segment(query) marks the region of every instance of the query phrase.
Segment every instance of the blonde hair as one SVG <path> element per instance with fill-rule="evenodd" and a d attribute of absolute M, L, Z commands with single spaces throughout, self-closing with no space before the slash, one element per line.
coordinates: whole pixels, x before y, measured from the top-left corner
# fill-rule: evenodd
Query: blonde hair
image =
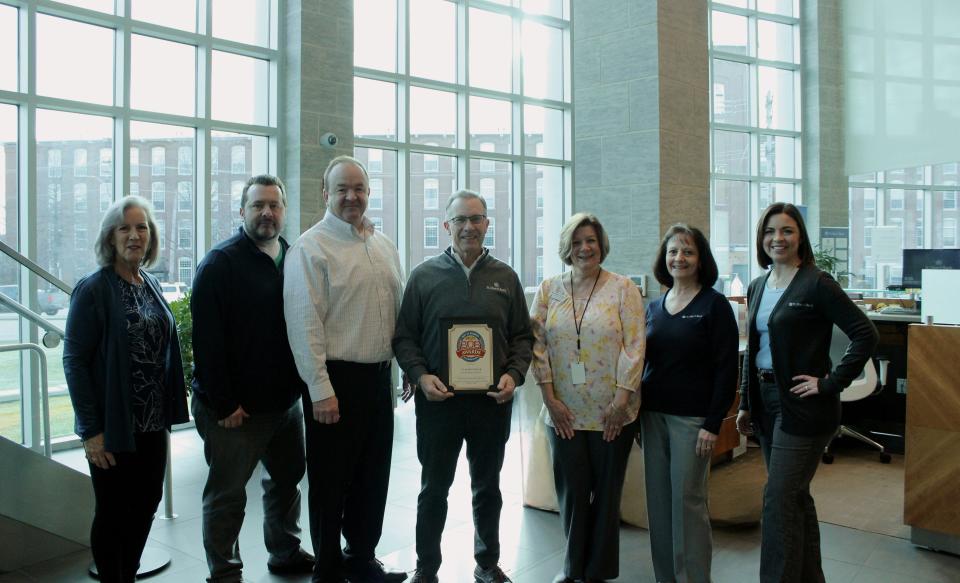
<path fill-rule="evenodd" d="M 605 260 L 609 253 L 610 249 L 609 239 L 604 228 L 598 218 L 592 213 L 581 212 L 574 215 L 565 223 L 560 232 L 558 253 L 561 260 L 567 265 L 572 265 L 571 257 L 574 233 L 581 227 L 586 226 L 592 226 L 596 232 L 596 234 L 601 246 L 601 262 Z"/>

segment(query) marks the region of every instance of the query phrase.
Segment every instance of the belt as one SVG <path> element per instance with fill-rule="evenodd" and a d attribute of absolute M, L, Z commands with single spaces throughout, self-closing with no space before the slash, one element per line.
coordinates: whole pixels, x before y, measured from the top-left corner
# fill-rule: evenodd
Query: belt
<path fill-rule="evenodd" d="M 363 363 L 347 361 L 330 360 L 326 364 L 335 366 L 339 365 L 368 370 L 382 371 L 382 370 L 390 368 L 392 360 L 389 360 L 371 363 Z"/>
<path fill-rule="evenodd" d="M 772 369 L 757 369 L 757 376 L 758 380 L 762 383 L 774 383 L 776 380 L 774 372 Z"/>

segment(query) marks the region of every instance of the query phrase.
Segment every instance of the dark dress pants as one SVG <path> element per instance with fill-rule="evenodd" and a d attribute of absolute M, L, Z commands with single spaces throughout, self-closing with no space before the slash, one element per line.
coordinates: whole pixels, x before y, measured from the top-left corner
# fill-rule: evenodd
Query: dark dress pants
<path fill-rule="evenodd" d="M 499 529 L 502 498 L 498 483 L 510 430 L 512 402 L 501 405 L 485 394 L 461 394 L 442 402 L 428 402 L 420 390 L 415 395 L 416 414 L 417 454 L 422 467 L 420 493 L 418 497 L 416 533 L 417 567 L 425 574 L 435 575 L 442 561 L 440 544 L 447 513 L 447 497 L 454 478 L 461 447 L 466 441 L 466 453 L 471 479 L 473 515 L 475 529 L 474 552 L 476 562 L 482 569 L 497 565 L 500 556 Z"/>
<path fill-rule="evenodd" d="M 823 583 L 825 579 L 821 564 L 820 538 L 819 527 L 814 501 L 810 493 L 810 484 L 815 474 L 825 447 L 835 432 L 812 436 L 788 434 L 781 429 L 780 398 L 776 384 L 761 383 L 760 390 L 763 408 L 757 421 L 758 437 L 767 468 L 768 478 L 763 497 L 760 575 L 760 583 Z"/>
<path fill-rule="evenodd" d="M 603 431 L 576 430 L 572 439 L 562 439 L 551 427 L 547 428 L 553 456 L 553 469 L 561 520 L 566 542 L 564 573 L 567 577 L 577 580 L 604 580 L 617 578 L 619 571 L 619 549 L 620 503 L 628 457 L 634 440 L 637 421 L 624 426 L 618 437 L 611 442 L 603 441 Z"/>
<path fill-rule="evenodd" d="M 333 424 L 320 424 L 312 417 L 312 405 L 307 397 L 304 404 L 306 421 L 308 492 L 311 535 L 317 560 L 313 581 L 336 581 L 339 574 L 361 568 L 375 558 L 375 550 L 381 536 L 388 488 L 392 453 L 394 419 L 391 392 L 391 370 L 388 362 L 369 364 L 327 360 L 327 368 L 339 405 L 340 421 Z M 341 550 L 341 532 L 347 546 Z"/>
<path fill-rule="evenodd" d="M 91 532 L 91 548 L 100 579 L 106 583 L 132 583 L 135 579 L 141 556 L 147 540 L 155 512 L 161 499 L 167 456 L 167 431 L 135 433 L 136 452 L 113 452 L 117 464 L 105 470 L 89 464 L 95 497 L 95 511 Z"/>
<path fill-rule="evenodd" d="M 209 471 L 203 494 L 202 526 L 204 547 L 210 573 L 209 582 L 240 582 L 243 565 L 238 540 L 244 518 L 247 499 L 246 487 L 258 463 L 262 463 L 265 471 L 262 476 L 264 520 L 263 525 L 265 545 L 272 562 L 283 563 L 294 558 L 300 547 L 300 525 L 301 495 L 299 485 L 305 472 L 303 415 L 300 401 L 296 402 L 285 411 L 251 414 L 238 428 L 219 427 L 216 413 L 194 397 L 192 408 L 198 432 L 204 441 L 204 453 Z"/>

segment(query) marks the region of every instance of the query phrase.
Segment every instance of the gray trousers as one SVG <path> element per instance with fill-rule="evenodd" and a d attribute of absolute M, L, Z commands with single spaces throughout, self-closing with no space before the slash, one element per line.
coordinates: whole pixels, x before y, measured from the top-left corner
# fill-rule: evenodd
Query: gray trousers
<path fill-rule="evenodd" d="M 763 383 L 760 388 L 763 409 L 757 421 L 757 434 L 767 469 L 768 479 L 764 489 L 762 519 L 760 575 L 760 583 L 823 583 L 825 579 L 821 564 L 820 538 L 819 527 L 814 501 L 810 493 L 810 486 L 827 443 L 832 439 L 834 432 L 813 436 L 795 435 L 782 432 L 779 398 L 776 385 Z"/>
<path fill-rule="evenodd" d="M 640 417 L 643 446 L 647 512 L 654 570 L 657 582 L 709 583 L 711 579 L 712 535 L 708 507 L 708 481 L 710 457 L 697 457 L 696 452 L 696 441 L 705 418 L 671 415 L 650 411 L 642 411 Z"/>
<path fill-rule="evenodd" d="M 198 432 L 204 441 L 204 455 L 209 467 L 208 478 L 203 492 L 202 533 L 211 582 L 240 582 L 243 566 L 238 541 L 247 503 L 246 486 L 258 463 L 262 461 L 265 471 L 262 477 L 264 518 L 264 541 L 272 562 L 282 563 L 293 558 L 300 547 L 300 529 L 299 522 L 301 503 L 299 484 L 305 473 L 304 429 L 302 408 L 299 400 L 287 410 L 279 413 L 250 415 L 240 427 L 229 429 L 218 426 L 215 412 L 193 397 L 192 408 Z"/>
<path fill-rule="evenodd" d="M 620 503 L 629 452 L 633 444 L 636 422 L 625 425 L 618 437 L 611 442 L 603 441 L 603 431 L 576 430 L 572 439 L 561 439 L 551 428 L 547 429 L 553 455 L 553 468 L 561 521 L 566 543 L 564 575 L 575 580 L 604 580 L 617 578 L 619 571 L 619 549 Z"/>

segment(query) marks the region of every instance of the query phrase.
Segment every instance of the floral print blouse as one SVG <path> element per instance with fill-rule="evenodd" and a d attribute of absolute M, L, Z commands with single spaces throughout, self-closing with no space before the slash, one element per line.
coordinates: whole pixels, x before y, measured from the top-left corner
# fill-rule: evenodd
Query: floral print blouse
<path fill-rule="evenodd" d="M 636 285 L 629 278 L 607 271 L 607 277 L 594 291 L 582 321 L 580 333 L 581 357 L 586 373 L 586 383 L 574 385 L 571 376 L 571 364 L 577 362 L 577 335 L 570 292 L 570 273 L 544 280 L 539 287 L 531 310 L 534 336 L 532 371 L 538 384 L 553 382 L 555 396 L 565 404 L 575 417 L 573 424 L 575 430 L 602 431 L 602 414 L 611 402 L 617 389 L 624 388 L 634 393 L 629 400 L 628 419 L 633 422 L 641 405 L 639 387 L 644 365 L 645 333 L 645 313 L 642 298 Z M 577 318 L 581 316 L 588 299 L 576 297 Z M 542 415 L 548 425 L 553 425 L 548 415 Z"/>

